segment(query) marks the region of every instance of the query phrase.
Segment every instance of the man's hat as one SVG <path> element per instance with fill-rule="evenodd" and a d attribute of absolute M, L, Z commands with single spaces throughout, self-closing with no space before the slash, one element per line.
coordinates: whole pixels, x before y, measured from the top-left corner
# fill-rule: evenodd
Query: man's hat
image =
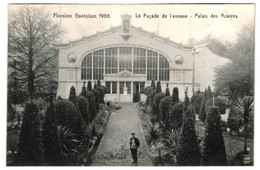
<path fill-rule="evenodd" d="M 131 133 L 131 135 L 135 135 L 135 133 Z"/>

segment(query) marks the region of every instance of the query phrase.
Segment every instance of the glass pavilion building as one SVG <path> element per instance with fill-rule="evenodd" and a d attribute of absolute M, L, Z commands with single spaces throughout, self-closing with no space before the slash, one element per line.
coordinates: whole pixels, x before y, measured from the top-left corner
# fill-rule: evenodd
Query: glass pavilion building
<path fill-rule="evenodd" d="M 71 86 L 75 86 L 78 94 L 80 92 L 84 81 L 91 81 L 94 86 L 95 81 L 100 80 L 102 85 L 106 86 L 107 92 L 105 96 L 106 101 L 132 102 L 133 98 L 133 94 L 139 92 L 143 102 L 146 98 L 144 91 L 145 87 L 150 85 L 152 80 L 160 81 L 164 92 L 168 82 L 171 93 L 174 86 L 179 88 L 180 99 L 184 97 L 184 91 L 187 87 L 190 95 L 199 88 L 203 89 L 209 85 L 213 85 L 214 75 L 214 69 L 218 66 L 225 64 L 228 60 L 212 53 L 205 45 L 199 53 L 194 53 L 193 47 L 176 43 L 167 38 L 162 37 L 152 32 L 145 31 L 140 27 L 131 26 L 131 15 L 122 15 L 122 25 L 115 27 L 109 29 L 65 44 L 56 44 L 56 47 L 59 51 L 59 75 L 57 95 L 64 98 L 68 98 Z"/>

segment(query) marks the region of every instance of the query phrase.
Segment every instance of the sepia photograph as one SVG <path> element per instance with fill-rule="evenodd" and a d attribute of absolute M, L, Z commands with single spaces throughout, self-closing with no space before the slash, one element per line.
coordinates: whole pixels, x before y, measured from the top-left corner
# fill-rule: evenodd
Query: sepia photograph
<path fill-rule="evenodd" d="M 7 78 L 6 141 L 6 166 L 152 166 L 254 166 L 254 135 L 255 33 L 255 4 L 148 4 L 43 4 L 15 4 L 9 3 L 8 10 Z"/>

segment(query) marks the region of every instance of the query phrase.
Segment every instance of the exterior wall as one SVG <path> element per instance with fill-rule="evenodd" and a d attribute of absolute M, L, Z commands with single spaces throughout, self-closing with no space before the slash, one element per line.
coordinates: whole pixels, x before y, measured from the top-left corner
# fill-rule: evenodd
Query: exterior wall
<path fill-rule="evenodd" d="M 59 47 L 59 83 L 57 95 L 68 99 L 70 88 L 71 86 L 75 86 L 77 94 L 80 93 L 84 80 L 81 80 L 81 62 L 86 55 L 94 51 L 101 49 L 127 45 L 125 46 L 139 47 L 158 52 L 166 57 L 170 66 L 169 88 L 171 93 L 174 87 L 178 87 L 179 91 L 179 95 L 182 100 L 184 97 L 184 91 L 188 86 L 188 95 L 192 97 L 192 74 L 193 60 L 194 58 L 190 49 L 184 49 L 180 47 L 171 45 L 166 39 L 164 41 L 153 34 L 148 33 L 139 28 L 131 27 L 131 36 L 127 41 L 122 38 L 121 28 L 113 28 L 102 33 L 98 33 L 90 37 L 74 42 L 69 46 L 65 46 Z M 218 66 L 225 64 L 228 60 L 214 54 L 206 47 L 196 55 L 195 70 L 195 83 L 202 89 L 209 85 L 213 86 L 214 73 L 214 69 Z M 106 94 L 105 101 L 114 101 L 119 98 L 118 94 Z M 175 64 L 174 57 L 180 54 L 183 58 L 183 63 L 179 64 Z M 67 56 L 72 54 L 76 57 L 76 61 L 73 63 L 69 61 Z M 165 92 L 167 81 L 161 81 L 162 89 Z M 110 75 L 104 75 L 104 80 L 100 80 L 103 86 L 105 82 L 110 80 L 105 77 Z M 125 79 L 133 80 L 133 78 L 138 79 L 137 75 L 131 75 L 133 76 Z M 151 81 L 145 80 L 145 88 L 150 85 Z M 141 95 L 141 100 L 145 101 L 146 97 L 145 95 Z M 113 81 L 120 81 L 114 77 Z M 94 80 L 91 80 L 93 84 L 94 86 Z M 124 100 L 122 97 L 120 101 Z M 144 81 L 141 77 L 140 80 Z M 130 100 L 132 102 L 132 96 Z M 133 87 L 132 92 L 133 94 Z"/>

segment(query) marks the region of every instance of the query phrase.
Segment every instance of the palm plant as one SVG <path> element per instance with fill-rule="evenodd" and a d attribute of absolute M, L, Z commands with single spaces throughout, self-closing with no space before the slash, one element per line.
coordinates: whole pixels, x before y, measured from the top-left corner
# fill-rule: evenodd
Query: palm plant
<path fill-rule="evenodd" d="M 254 111 L 254 98 L 250 96 L 246 96 L 242 98 L 238 98 L 238 99 L 234 101 L 234 109 L 239 112 L 243 114 L 243 117 L 242 124 L 244 127 L 244 133 L 245 131 L 244 140 L 244 154 L 247 154 L 247 147 L 248 129 L 248 124 L 253 120 L 250 120 L 250 115 L 253 115 Z"/>
<path fill-rule="evenodd" d="M 80 147 L 81 143 L 82 142 L 76 139 L 76 134 L 75 134 L 69 129 L 65 126 L 58 126 L 58 133 L 61 150 L 62 155 L 65 159 L 64 163 L 65 162 L 69 163 L 65 160 L 70 160 L 68 161 L 72 163 L 76 161 L 77 161 L 77 157 L 79 153 L 78 148 Z"/>
<path fill-rule="evenodd" d="M 163 134 L 163 130 L 160 125 L 159 123 L 150 123 L 144 127 L 144 128 L 146 132 L 146 136 L 145 134 L 148 144 L 149 144 L 153 145 L 156 142 L 161 139 Z"/>
<path fill-rule="evenodd" d="M 169 132 L 165 135 L 164 142 L 164 143 L 168 150 L 171 155 L 176 156 L 177 152 L 177 147 L 179 142 L 180 134 L 181 131 L 178 129 L 176 130 L 172 130 L 174 131 Z"/>
<path fill-rule="evenodd" d="M 152 153 L 156 154 L 157 156 L 158 154 L 158 161 L 159 165 L 162 165 L 163 164 L 162 157 L 167 154 L 169 153 L 169 151 L 167 147 L 165 147 L 165 146 L 162 139 L 161 139 L 159 140 L 158 140 L 155 142 L 154 143 L 152 146 Z"/>

